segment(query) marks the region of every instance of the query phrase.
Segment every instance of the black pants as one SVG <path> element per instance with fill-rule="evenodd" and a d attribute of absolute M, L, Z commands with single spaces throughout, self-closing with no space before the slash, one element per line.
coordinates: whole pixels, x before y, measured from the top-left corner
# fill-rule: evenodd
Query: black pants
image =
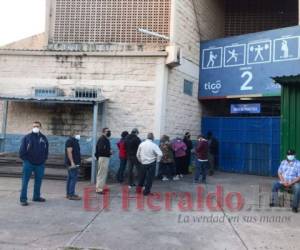
<path fill-rule="evenodd" d="M 136 168 L 139 173 L 140 165 L 140 164 L 137 158 L 138 157 L 133 156 L 129 156 L 127 160 L 128 172 L 128 184 L 131 185 L 135 184 L 134 181 L 134 167 L 136 167 Z"/>
<path fill-rule="evenodd" d="M 183 155 L 183 157 L 177 157 L 175 158 L 176 172 L 177 175 L 184 174 L 184 167 L 186 163 L 186 159 Z"/>
<path fill-rule="evenodd" d="M 175 172 L 175 167 L 174 163 L 165 163 L 161 162 L 160 164 L 160 168 L 159 170 L 160 176 L 165 176 L 169 178 L 170 178 L 174 177 L 176 170 Z"/>
<path fill-rule="evenodd" d="M 120 165 L 117 175 L 117 181 L 120 183 L 122 183 L 124 179 L 124 174 L 126 167 L 127 161 L 126 157 L 124 160 L 124 158 L 120 158 Z"/>
<path fill-rule="evenodd" d="M 191 153 L 189 152 L 188 151 L 185 157 L 184 156 L 185 160 L 185 163 L 184 163 L 182 171 L 184 175 L 190 174 L 189 173 L 189 168 L 191 161 Z"/>
<path fill-rule="evenodd" d="M 144 192 L 143 192 L 145 196 L 151 192 L 152 185 L 155 175 L 156 166 L 156 162 L 153 162 L 153 163 L 142 165 L 140 169 L 140 174 L 139 185 L 137 186 L 141 187 L 145 186 Z"/>

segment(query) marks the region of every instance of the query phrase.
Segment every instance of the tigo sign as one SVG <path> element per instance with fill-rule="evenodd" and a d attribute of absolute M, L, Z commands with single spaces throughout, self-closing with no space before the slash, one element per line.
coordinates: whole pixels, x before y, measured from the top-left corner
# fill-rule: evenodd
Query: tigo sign
<path fill-rule="evenodd" d="M 201 43 L 200 66 L 200 78 L 199 99 L 232 97 L 251 96 L 280 96 L 280 86 L 273 83 L 272 77 L 287 75 L 295 75 L 300 74 L 300 25 L 292 27 L 226 38 L 207 41 Z"/>

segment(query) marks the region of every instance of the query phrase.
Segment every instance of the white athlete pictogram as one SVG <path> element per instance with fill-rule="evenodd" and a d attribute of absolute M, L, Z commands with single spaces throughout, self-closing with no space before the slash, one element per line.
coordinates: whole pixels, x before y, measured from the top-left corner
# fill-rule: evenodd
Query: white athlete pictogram
<path fill-rule="evenodd" d="M 236 63 L 238 59 L 238 52 L 237 54 L 235 49 L 231 49 L 233 50 L 230 50 L 227 52 L 231 55 L 226 62 L 228 63 L 232 60 L 234 60 Z"/>
<path fill-rule="evenodd" d="M 283 53 L 283 57 L 282 55 L 281 58 L 288 58 L 289 56 L 289 51 L 288 44 L 286 40 L 283 40 L 281 45 L 281 49 Z"/>
<path fill-rule="evenodd" d="M 267 50 L 270 48 L 268 44 L 263 45 L 265 46 L 258 45 L 254 47 L 255 46 L 251 46 L 250 49 L 251 52 L 253 52 L 253 50 L 256 54 L 254 59 L 255 63 L 259 58 L 261 60 L 259 61 L 264 61 L 263 54 L 262 56 L 262 51 Z"/>
<path fill-rule="evenodd" d="M 217 54 L 213 54 L 213 51 L 210 51 L 209 56 L 209 60 L 207 66 L 208 67 L 214 67 L 215 59 L 217 59 Z"/>

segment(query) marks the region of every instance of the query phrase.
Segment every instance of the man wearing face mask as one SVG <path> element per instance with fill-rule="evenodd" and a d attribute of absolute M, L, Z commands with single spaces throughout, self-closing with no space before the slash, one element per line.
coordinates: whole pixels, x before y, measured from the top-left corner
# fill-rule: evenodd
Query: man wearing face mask
<path fill-rule="evenodd" d="M 82 200 L 79 196 L 75 194 L 75 188 L 77 181 L 79 169 L 81 163 L 80 144 L 79 146 L 80 135 L 74 131 L 72 131 L 71 135 L 66 142 L 65 147 L 65 166 L 66 166 L 68 170 L 68 174 L 66 188 L 66 198 L 70 200 Z"/>
<path fill-rule="evenodd" d="M 109 139 L 111 136 L 111 131 L 107 128 L 103 128 L 102 133 L 103 133 L 101 137 L 99 139 L 97 143 L 95 157 L 97 158 L 98 162 L 98 171 L 97 175 L 96 192 L 100 194 L 104 194 L 104 187 L 106 184 L 106 182 L 108 171 L 110 157 L 112 153 L 111 147 Z"/>
<path fill-rule="evenodd" d="M 209 165 L 208 160 L 208 142 L 204 137 L 203 135 L 199 135 L 198 137 L 198 141 L 196 145 L 195 151 L 196 155 L 196 168 L 194 178 L 194 183 L 198 183 L 199 181 L 200 175 L 202 175 L 202 183 L 205 184 L 206 184 L 206 178 L 207 170 Z"/>
<path fill-rule="evenodd" d="M 300 161 L 299 161 L 295 158 L 295 154 L 296 154 L 294 150 L 291 149 L 287 151 L 287 159 L 283 160 L 278 170 L 278 173 L 279 181 L 274 182 L 272 189 L 272 201 L 270 204 L 271 207 L 275 206 L 275 204 L 278 204 L 278 191 L 282 188 L 291 188 L 293 192 L 292 211 L 296 213 L 298 212 L 298 208 L 300 197 Z"/>
<path fill-rule="evenodd" d="M 28 206 L 27 198 L 27 194 L 28 184 L 30 179 L 33 171 L 35 178 L 34 185 L 33 202 L 45 202 L 45 199 L 41 197 L 40 192 L 42 181 L 44 175 L 45 163 L 48 157 L 48 151 L 49 147 L 47 138 L 40 132 L 41 126 L 41 122 L 37 121 L 33 123 L 32 132 L 26 135 L 22 140 L 19 152 L 19 156 L 23 161 L 23 168 L 22 185 L 20 198 L 20 202 L 22 206 Z"/>
<path fill-rule="evenodd" d="M 193 144 L 190 138 L 191 138 L 191 134 L 188 132 L 186 132 L 184 136 L 183 142 L 185 143 L 187 148 L 186 150 L 185 163 L 183 167 L 183 174 L 185 175 L 189 174 L 189 168 L 191 161 L 191 152 L 193 148 Z"/>
<path fill-rule="evenodd" d="M 137 128 L 133 128 L 131 132 L 125 139 L 125 147 L 127 155 L 128 175 L 128 187 L 131 188 L 135 186 L 134 175 L 134 168 L 136 168 L 139 176 L 140 174 L 140 164 L 136 156 L 137 151 L 139 146 L 141 142 L 140 138 L 138 136 L 139 132 Z"/>

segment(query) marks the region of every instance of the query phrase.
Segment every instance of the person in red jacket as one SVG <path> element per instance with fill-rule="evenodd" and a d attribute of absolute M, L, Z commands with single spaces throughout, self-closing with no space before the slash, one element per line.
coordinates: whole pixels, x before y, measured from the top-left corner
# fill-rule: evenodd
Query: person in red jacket
<path fill-rule="evenodd" d="M 199 135 L 198 137 L 198 141 L 196 145 L 195 151 L 196 155 L 196 169 L 194 177 L 194 181 L 195 183 L 199 182 L 200 175 L 202 174 L 202 183 L 206 183 L 206 180 L 207 170 L 209 166 L 208 159 L 208 149 L 209 147 L 208 142 L 204 137 L 203 135 Z"/>
<path fill-rule="evenodd" d="M 118 171 L 117 174 L 117 180 L 119 183 L 123 183 L 124 179 L 124 173 L 126 168 L 127 162 L 127 157 L 125 145 L 125 139 L 129 133 L 127 131 L 123 131 L 121 134 L 121 138 L 117 144 L 119 151 L 120 166 Z"/>

